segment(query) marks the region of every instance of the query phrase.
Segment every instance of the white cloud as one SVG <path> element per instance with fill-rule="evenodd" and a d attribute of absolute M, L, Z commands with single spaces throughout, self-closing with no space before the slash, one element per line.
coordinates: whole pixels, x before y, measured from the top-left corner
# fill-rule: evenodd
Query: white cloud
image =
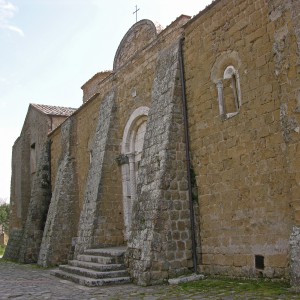
<path fill-rule="evenodd" d="M 8 21 L 11 19 L 15 16 L 15 14 L 18 10 L 18 8 L 16 6 L 9 2 L 5 0 L 0 0 L 0 29 L 2 29 L 10 31 L 17 33 L 21 36 L 24 36 L 24 32 L 18 27 L 13 25 Z"/>

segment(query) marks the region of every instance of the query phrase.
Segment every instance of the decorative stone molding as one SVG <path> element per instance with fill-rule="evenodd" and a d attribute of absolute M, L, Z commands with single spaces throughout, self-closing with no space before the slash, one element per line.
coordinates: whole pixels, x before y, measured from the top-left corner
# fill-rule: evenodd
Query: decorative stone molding
<path fill-rule="evenodd" d="M 153 22 L 149 20 L 141 20 L 132 26 L 125 35 L 120 43 L 120 44 L 115 55 L 113 67 L 114 71 L 118 69 L 128 61 L 132 57 L 139 51 L 143 49 L 147 45 L 153 41 L 157 36 L 157 30 Z"/>
<path fill-rule="evenodd" d="M 242 99 L 240 83 L 240 79 L 239 75 L 238 68 L 241 64 L 241 62 L 236 51 L 228 51 L 227 52 L 218 57 L 211 71 L 211 79 L 216 85 L 218 93 L 218 100 L 220 116 L 224 120 L 231 118 L 238 114 L 242 103 Z"/>

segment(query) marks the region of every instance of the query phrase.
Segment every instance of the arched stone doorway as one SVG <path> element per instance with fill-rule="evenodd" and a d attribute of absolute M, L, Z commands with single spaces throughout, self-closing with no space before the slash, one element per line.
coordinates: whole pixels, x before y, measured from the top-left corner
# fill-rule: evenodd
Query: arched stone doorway
<path fill-rule="evenodd" d="M 133 204 L 136 199 L 136 185 L 138 176 L 138 172 L 140 163 L 142 157 L 142 153 L 144 141 L 144 137 L 146 130 L 147 120 L 149 108 L 147 107 L 140 107 L 134 111 L 128 120 L 124 130 L 122 144 L 121 149 L 121 153 L 126 159 L 126 163 L 122 164 L 122 176 L 123 198 L 125 232 L 124 236 L 127 241 L 128 237 L 129 239 L 132 220 L 132 210 Z"/>

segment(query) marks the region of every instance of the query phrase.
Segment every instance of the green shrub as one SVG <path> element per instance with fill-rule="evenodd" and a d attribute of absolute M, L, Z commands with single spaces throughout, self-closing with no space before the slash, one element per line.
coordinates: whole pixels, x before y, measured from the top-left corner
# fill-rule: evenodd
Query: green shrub
<path fill-rule="evenodd" d="M 10 209 L 10 205 L 6 203 L 2 203 L 2 205 L 0 201 L 0 229 L 2 226 L 2 230 L 4 230 L 4 232 L 8 233 L 9 225 Z"/>
<path fill-rule="evenodd" d="M 0 256 L 4 256 L 3 255 L 5 251 L 5 246 L 1 246 L 0 244 Z"/>

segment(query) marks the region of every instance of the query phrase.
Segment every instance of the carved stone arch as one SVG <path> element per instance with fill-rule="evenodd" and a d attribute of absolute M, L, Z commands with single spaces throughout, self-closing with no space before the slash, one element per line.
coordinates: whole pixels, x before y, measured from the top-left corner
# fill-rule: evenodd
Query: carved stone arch
<path fill-rule="evenodd" d="M 223 79 L 225 69 L 229 66 L 233 66 L 236 70 L 240 69 L 242 63 L 240 58 L 237 52 L 235 51 L 228 50 L 228 51 L 222 53 L 216 60 L 211 70 L 211 79 L 216 85 L 218 81 Z"/>
<path fill-rule="evenodd" d="M 136 199 L 136 182 L 138 173 L 139 165 L 141 158 L 145 133 L 149 109 L 149 108 L 144 106 L 136 109 L 131 115 L 127 122 L 124 130 L 122 142 L 121 147 L 121 154 L 124 158 L 122 165 L 122 177 L 123 199 L 124 216 L 125 230 L 125 239 L 128 239 L 130 235 L 131 222 L 132 216 L 132 209 L 133 203 Z"/>
<path fill-rule="evenodd" d="M 238 114 L 242 103 L 242 98 L 240 82 L 240 78 L 238 70 L 241 65 L 241 61 L 236 51 L 226 51 L 219 56 L 213 66 L 211 70 L 211 79 L 216 85 L 218 93 L 218 98 L 219 110 L 221 118 L 225 120 L 234 116 Z"/>
<path fill-rule="evenodd" d="M 116 52 L 114 60 L 113 69 L 115 71 L 123 65 L 139 51 L 152 42 L 157 36 L 157 29 L 153 22 L 149 20 L 141 20 L 133 25 L 128 31 L 123 38 Z"/>

